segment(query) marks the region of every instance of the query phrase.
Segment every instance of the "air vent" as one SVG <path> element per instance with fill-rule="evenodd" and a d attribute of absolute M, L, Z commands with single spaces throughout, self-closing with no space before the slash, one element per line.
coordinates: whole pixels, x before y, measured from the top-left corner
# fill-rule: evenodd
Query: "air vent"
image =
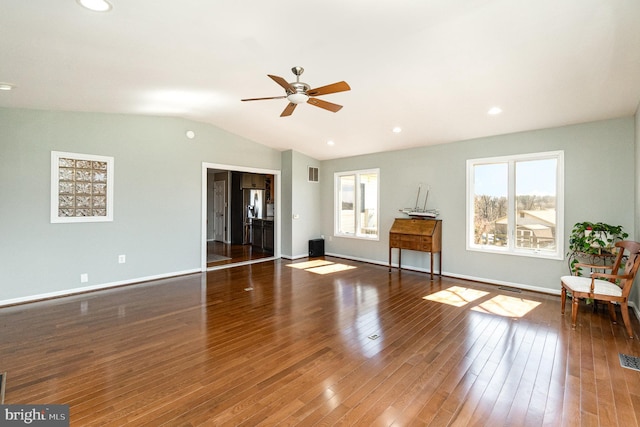
<path fill-rule="evenodd" d="M 621 366 L 630 369 L 638 371 L 640 371 L 640 358 L 620 353 L 619 354 L 619 358 Z"/>
<path fill-rule="evenodd" d="M 311 182 L 319 182 L 319 171 L 317 167 L 313 167 L 309 166 L 308 169 L 308 181 Z"/>

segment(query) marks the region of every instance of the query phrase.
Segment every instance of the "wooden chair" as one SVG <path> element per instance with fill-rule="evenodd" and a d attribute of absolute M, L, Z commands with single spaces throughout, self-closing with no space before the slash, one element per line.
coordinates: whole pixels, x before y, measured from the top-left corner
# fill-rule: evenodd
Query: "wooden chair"
<path fill-rule="evenodd" d="M 603 272 L 592 272 L 591 277 L 571 276 L 561 276 L 561 311 L 564 316 L 567 292 L 572 293 L 572 328 L 575 329 L 576 325 L 579 298 L 588 298 L 607 302 L 610 316 L 614 324 L 617 323 L 615 308 L 613 302 L 620 303 L 624 324 L 629 337 L 633 339 L 633 333 L 630 321 L 628 305 L 628 299 L 634 279 L 640 265 L 640 243 L 632 241 L 620 241 L 615 244 L 619 251 L 612 266 L 601 266 L 576 263 L 576 268 L 583 267 L 595 270 L 612 270 L 607 274 Z"/>

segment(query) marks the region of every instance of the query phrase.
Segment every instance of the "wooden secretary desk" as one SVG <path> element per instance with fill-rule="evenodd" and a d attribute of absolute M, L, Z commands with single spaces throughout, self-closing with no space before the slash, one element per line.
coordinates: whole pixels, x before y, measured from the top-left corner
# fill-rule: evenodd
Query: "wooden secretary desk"
<path fill-rule="evenodd" d="M 389 273 L 392 267 L 391 262 L 392 248 L 398 248 L 398 269 L 401 269 L 401 253 L 402 249 L 406 249 L 430 253 L 430 266 L 431 280 L 433 280 L 434 253 L 438 253 L 439 263 L 439 276 L 442 272 L 442 252 L 441 248 L 442 234 L 442 220 L 434 219 L 429 219 L 399 218 L 394 221 L 389 233 Z"/>

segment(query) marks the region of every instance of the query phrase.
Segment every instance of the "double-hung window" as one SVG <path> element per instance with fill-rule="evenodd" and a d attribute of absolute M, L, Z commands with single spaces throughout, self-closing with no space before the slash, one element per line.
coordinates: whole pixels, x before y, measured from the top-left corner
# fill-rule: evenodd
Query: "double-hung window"
<path fill-rule="evenodd" d="M 335 217 L 334 222 L 336 236 L 372 239 L 378 239 L 379 235 L 379 169 L 355 171 L 334 173 L 335 191 Z"/>
<path fill-rule="evenodd" d="M 473 250 L 558 259 L 563 259 L 564 156 L 562 151 L 556 151 L 490 158 L 467 160 L 467 250 Z"/>

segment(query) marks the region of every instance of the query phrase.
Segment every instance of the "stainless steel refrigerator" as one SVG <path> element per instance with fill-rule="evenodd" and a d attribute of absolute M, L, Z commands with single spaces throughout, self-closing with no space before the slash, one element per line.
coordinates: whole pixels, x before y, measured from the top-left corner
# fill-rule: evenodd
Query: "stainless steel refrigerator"
<path fill-rule="evenodd" d="M 265 190 L 247 189 L 243 189 L 243 201 L 244 213 L 243 226 L 244 230 L 243 235 L 243 244 L 249 244 L 253 243 L 252 232 L 252 220 L 255 218 L 262 218 L 266 216 L 266 203 Z"/>

